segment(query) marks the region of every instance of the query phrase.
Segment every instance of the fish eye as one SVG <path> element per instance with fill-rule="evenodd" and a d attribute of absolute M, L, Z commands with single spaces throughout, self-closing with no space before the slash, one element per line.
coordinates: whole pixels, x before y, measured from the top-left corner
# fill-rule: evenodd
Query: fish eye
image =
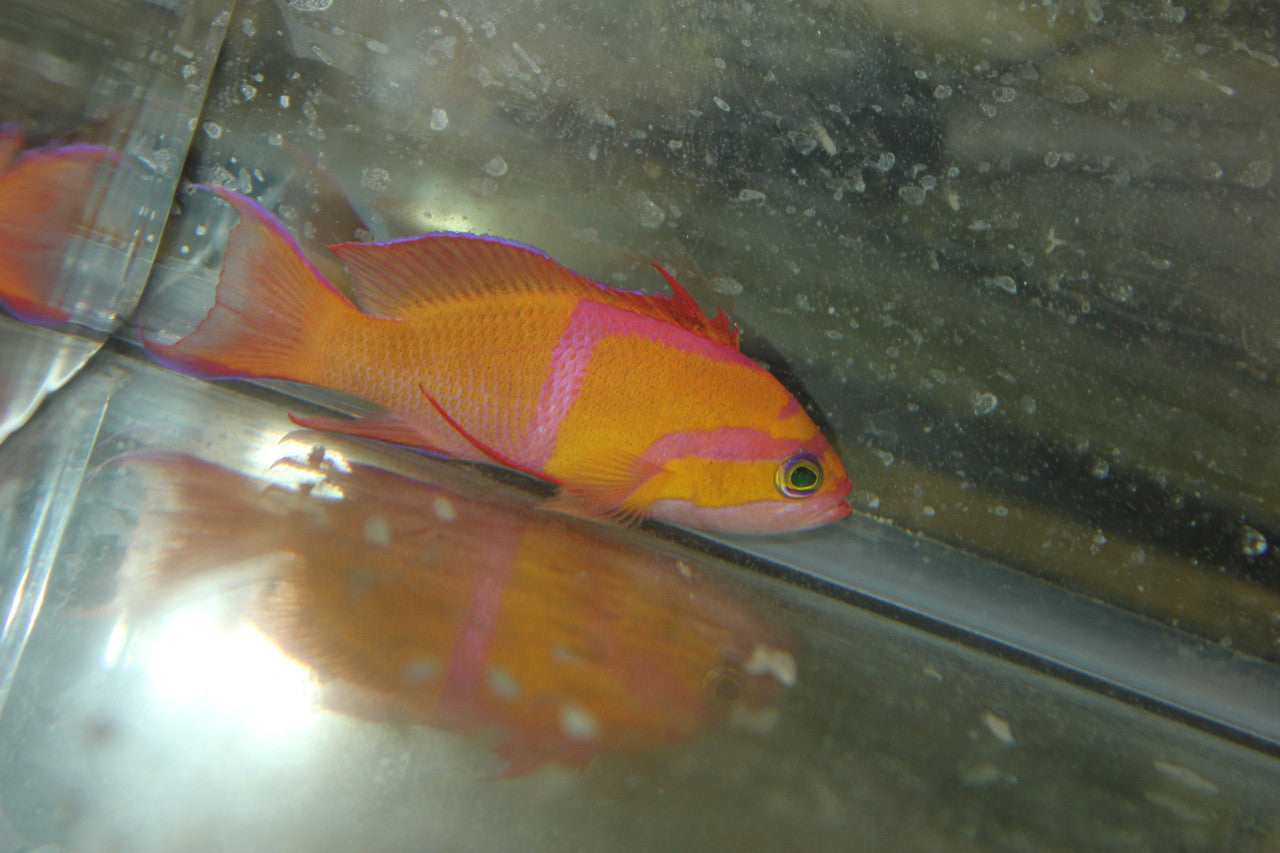
<path fill-rule="evenodd" d="M 790 498 L 802 498 L 814 493 L 821 487 L 823 480 L 822 467 L 816 458 L 806 453 L 800 453 L 790 458 L 778 468 L 775 478 L 775 483 L 779 491 Z"/>

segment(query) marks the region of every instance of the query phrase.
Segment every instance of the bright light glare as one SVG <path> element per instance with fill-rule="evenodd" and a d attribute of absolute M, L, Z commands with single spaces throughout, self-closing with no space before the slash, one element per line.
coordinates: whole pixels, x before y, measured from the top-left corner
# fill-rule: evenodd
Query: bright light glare
<path fill-rule="evenodd" d="M 317 715 L 319 689 L 309 670 L 286 656 L 253 625 L 238 620 L 231 623 L 195 606 L 175 611 L 155 637 L 146 663 L 154 692 L 161 701 L 169 705 L 196 706 L 208 713 L 237 720 L 240 724 L 264 734 L 296 732 Z"/>
<path fill-rule="evenodd" d="M 473 222 L 466 216 L 458 214 L 443 214 L 433 215 L 425 212 L 419 215 L 420 227 L 426 233 L 444 232 L 449 233 L 485 233 L 478 230 Z"/>
<path fill-rule="evenodd" d="M 311 464 L 310 458 L 316 446 L 312 443 L 300 441 L 287 434 L 267 434 L 252 456 L 255 472 L 261 471 L 263 477 L 273 484 L 296 492 L 305 486 L 313 497 L 329 499 L 339 499 L 343 497 L 341 491 L 325 481 L 325 472 Z M 351 469 L 344 455 L 332 448 L 323 448 L 324 455 L 323 464 L 343 473 L 349 473 Z"/>

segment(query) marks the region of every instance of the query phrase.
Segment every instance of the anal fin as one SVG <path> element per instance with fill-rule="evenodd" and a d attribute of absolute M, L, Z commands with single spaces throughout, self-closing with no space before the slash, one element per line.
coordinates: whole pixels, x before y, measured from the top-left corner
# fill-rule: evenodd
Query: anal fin
<path fill-rule="evenodd" d="M 290 413 L 289 418 L 296 426 L 375 440 L 451 455 L 446 450 L 432 446 L 429 437 L 409 422 L 390 413 L 349 418 L 306 417 Z"/>

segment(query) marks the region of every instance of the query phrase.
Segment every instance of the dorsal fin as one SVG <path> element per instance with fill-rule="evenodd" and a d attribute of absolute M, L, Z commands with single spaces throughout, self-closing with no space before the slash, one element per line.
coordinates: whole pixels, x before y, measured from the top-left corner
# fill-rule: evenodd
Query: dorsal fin
<path fill-rule="evenodd" d="M 382 243 L 347 243 L 330 246 L 344 263 L 350 275 L 356 301 L 362 310 L 379 316 L 398 317 L 410 309 L 435 301 L 520 292 L 569 293 L 666 321 L 737 349 L 739 335 L 721 310 L 709 319 L 690 294 L 663 269 L 655 265 L 673 290 L 671 296 L 623 291 L 598 284 L 565 268 L 541 252 L 520 244 L 482 235 L 440 233 Z"/>

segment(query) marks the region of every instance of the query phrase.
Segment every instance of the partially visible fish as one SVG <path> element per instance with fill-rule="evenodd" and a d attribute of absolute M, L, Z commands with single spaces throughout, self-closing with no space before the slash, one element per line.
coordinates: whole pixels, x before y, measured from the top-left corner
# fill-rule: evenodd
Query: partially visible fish
<path fill-rule="evenodd" d="M 738 350 L 738 335 L 722 312 L 708 318 L 689 294 L 664 272 L 673 295 L 666 297 L 614 290 L 577 275 L 531 248 L 477 235 L 439 234 L 381 244 L 342 244 L 331 247 L 349 271 L 358 308 L 319 273 L 280 224 L 256 203 L 229 190 L 214 190 L 240 213 L 240 223 L 232 230 L 213 309 L 195 331 L 169 346 L 143 338 L 152 355 L 163 364 L 205 378 L 274 378 L 317 385 L 355 395 L 383 407 L 386 413 L 356 420 L 294 419 L 303 425 L 396 442 L 467 460 L 506 465 L 561 486 L 561 504 L 624 520 L 647 517 L 713 530 L 765 534 L 811 527 L 845 517 L 851 483 L 834 449 L 796 399 L 772 375 Z"/>
<path fill-rule="evenodd" d="M 322 453 L 278 464 L 312 485 L 291 491 L 185 455 L 143 451 L 116 458 L 115 464 L 137 473 L 147 486 L 147 501 L 121 570 L 121 599 L 127 607 L 145 609 L 195 583 L 214 582 L 237 564 L 266 565 L 251 606 L 251 617 L 282 651 L 315 670 L 333 705 L 364 717 L 421 724 L 461 733 L 496 732 L 511 775 L 554 762 L 580 767 L 600 753 L 643 750 L 683 740 L 731 717 L 752 726 L 773 718 L 781 688 L 795 684 L 795 660 L 788 643 L 747 607 L 677 560 L 624 545 L 578 522 L 529 510 L 504 510 L 380 469 L 352 464 L 347 471 L 330 465 Z"/>
<path fill-rule="evenodd" d="M 106 171 L 116 167 L 125 159 L 116 152 L 86 144 L 55 145 L 18 154 L 22 147 L 22 133 L 10 126 L 0 130 L 0 309 L 25 322 L 54 328 L 70 320 L 72 313 L 58 289 L 65 256 L 94 199 L 94 189 L 103 185 Z"/>

